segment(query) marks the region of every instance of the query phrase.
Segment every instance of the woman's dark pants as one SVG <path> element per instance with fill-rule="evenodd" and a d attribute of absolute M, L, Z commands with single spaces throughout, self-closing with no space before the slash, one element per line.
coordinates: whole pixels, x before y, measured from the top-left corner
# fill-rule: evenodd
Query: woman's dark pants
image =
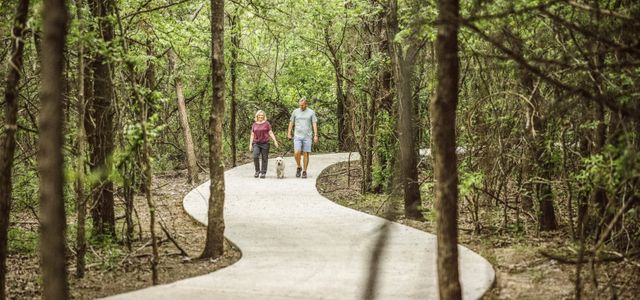
<path fill-rule="evenodd" d="M 266 175 L 268 163 L 269 143 L 253 143 L 253 156 L 255 171 Z M 262 160 L 262 165 L 260 165 L 260 157 Z"/>

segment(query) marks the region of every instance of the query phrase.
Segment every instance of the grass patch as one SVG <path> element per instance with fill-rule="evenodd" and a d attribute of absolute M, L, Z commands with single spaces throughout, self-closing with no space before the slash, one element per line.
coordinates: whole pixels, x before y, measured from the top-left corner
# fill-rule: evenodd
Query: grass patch
<path fill-rule="evenodd" d="M 17 227 L 9 228 L 8 237 L 8 250 L 9 254 L 14 254 L 31 255 L 35 254 L 38 249 L 39 237 L 38 233 L 33 231 L 27 230 Z"/>

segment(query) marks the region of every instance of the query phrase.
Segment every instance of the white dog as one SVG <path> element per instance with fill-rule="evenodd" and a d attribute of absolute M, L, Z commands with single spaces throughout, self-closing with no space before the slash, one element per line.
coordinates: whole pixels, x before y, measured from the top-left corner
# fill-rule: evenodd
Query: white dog
<path fill-rule="evenodd" d="M 285 167 L 283 158 L 281 157 L 277 157 L 275 160 L 276 166 L 277 178 L 284 178 L 284 167 Z"/>

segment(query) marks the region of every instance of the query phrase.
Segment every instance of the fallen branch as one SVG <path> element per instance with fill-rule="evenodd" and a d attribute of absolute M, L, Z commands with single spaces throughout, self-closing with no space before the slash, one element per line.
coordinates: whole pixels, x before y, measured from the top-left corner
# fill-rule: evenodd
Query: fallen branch
<path fill-rule="evenodd" d="M 188 253 L 184 250 L 170 234 L 162 221 L 160 221 L 158 222 L 162 230 L 170 241 L 173 243 L 180 252 L 182 256 L 189 257 Z"/>
<path fill-rule="evenodd" d="M 553 259 L 561 263 L 570 264 L 586 263 L 592 261 L 590 258 L 584 258 L 580 260 L 576 257 L 569 255 L 564 255 L 545 250 L 539 250 L 540 254 L 548 258 Z M 600 252 L 608 256 L 600 256 L 593 259 L 593 262 L 597 263 L 604 262 L 619 262 L 625 260 L 626 258 L 635 256 L 640 254 L 640 251 L 632 253 L 625 255 L 619 253 L 607 251 L 605 252 Z"/>

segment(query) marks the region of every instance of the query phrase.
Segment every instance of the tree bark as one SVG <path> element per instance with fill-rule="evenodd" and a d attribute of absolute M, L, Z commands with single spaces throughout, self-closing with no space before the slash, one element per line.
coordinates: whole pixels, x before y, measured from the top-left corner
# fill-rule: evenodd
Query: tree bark
<path fill-rule="evenodd" d="M 85 182 L 85 174 L 86 136 L 84 128 L 86 107 L 85 88 L 85 69 L 86 67 L 84 57 L 85 53 L 84 48 L 84 42 L 80 41 L 78 49 L 78 58 L 77 99 L 77 120 L 76 161 L 76 180 L 75 184 L 76 198 L 77 221 L 76 240 L 76 276 L 80 278 L 84 277 L 85 271 L 86 237 L 85 227 L 86 221 L 86 197 L 84 188 Z M 79 22 L 84 22 L 82 12 L 83 4 L 83 0 L 76 0 L 77 18 Z M 83 26 L 79 30 L 82 35 L 85 31 Z"/>
<path fill-rule="evenodd" d="M 148 104 L 146 101 L 142 103 L 142 125 L 143 147 L 142 151 L 144 171 L 145 184 L 147 188 L 145 190 L 145 196 L 149 210 L 150 219 L 149 227 L 152 245 L 152 257 L 151 261 L 152 279 L 152 285 L 158 285 L 158 275 L 157 266 L 159 262 L 158 248 L 155 230 L 155 204 L 152 198 L 151 193 L 152 171 L 151 166 L 150 149 L 147 124 L 148 124 Z"/>
<path fill-rule="evenodd" d="M 67 9 L 63 0 L 45 0 L 43 10 L 43 26 L 42 81 L 40 94 L 41 100 L 41 111 L 39 123 L 39 149 L 38 153 L 40 206 L 40 244 L 41 266 L 43 282 L 43 299 L 69 299 L 67 276 L 67 272 L 65 264 L 65 216 L 63 190 L 64 186 L 64 171 L 62 150 L 64 137 L 63 128 L 64 113 L 63 106 L 63 91 L 65 86 L 63 70 L 64 64 L 64 50 L 68 16 Z"/>
<path fill-rule="evenodd" d="M 412 92 L 414 76 L 414 68 L 415 60 L 418 50 L 418 46 L 415 41 L 410 40 L 407 50 L 403 50 L 403 45 L 395 42 L 392 43 L 391 52 L 397 94 L 399 101 L 399 117 L 398 132 L 400 143 L 400 165 L 401 171 L 404 201 L 404 212 L 406 217 L 412 219 L 424 219 L 420 211 L 421 203 L 420 187 L 418 178 L 416 144 L 416 129 L 414 117 L 413 98 Z M 388 15 L 388 27 L 389 41 L 394 41 L 395 36 L 399 31 L 397 12 L 397 0 L 390 0 Z"/>
<path fill-rule="evenodd" d="M 169 55 L 171 68 L 174 74 L 174 80 L 177 98 L 178 110 L 180 122 L 183 132 L 185 147 L 185 152 L 187 155 L 188 183 L 191 184 L 195 184 L 199 181 L 198 172 L 197 160 L 189 123 L 188 113 L 184 97 L 182 83 L 177 72 L 175 70 L 175 53 L 171 48 Z"/>
<path fill-rule="evenodd" d="M 11 42 L 11 54 L 5 86 L 4 98 L 5 114 L 4 120 L 5 124 L 1 130 L 0 143 L 0 299 L 6 299 L 5 289 L 6 273 L 6 262 L 8 247 L 8 232 L 12 190 L 12 172 L 16 142 L 15 136 L 17 129 L 18 97 L 19 92 L 18 87 L 23 61 L 24 40 L 23 39 L 28 12 L 29 0 L 20 0 L 17 5 L 15 17 L 12 32 L 13 38 Z"/>
<path fill-rule="evenodd" d="M 223 136 L 224 108 L 225 76 L 223 44 L 224 38 L 224 0 L 211 0 L 211 32 L 212 38 L 211 42 L 212 56 L 212 77 L 213 93 L 211 105 L 211 110 L 208 134 L 209 142 L 210 192 L 208 204 L 208 223 L 206 240 L 204 249 L 201 258 L 215 258 L 219 257 L 223 254 L 224 238 L 224 230 L 225 228 L 223 210 L 224 206 L 224 175 L 223 152 Z"/>
<path fill-rule="evenodd" d="M 235 15 L 231 17 L 231 41 L 232 45 L 231 50 L 230 77 L 231 75 L 231 109 L 230 113 L 231 115 L 230 126 L 232 161 L 232 166 L 235 167 L 237 162 L 237 85 L 238 52 L 240 46 L 240 21 L 239 16 Z"/>
<path fill-rule="evenodd" d="M 90 163 L 92 172 L 101 172 L 101 182 L 94 188 L 92 197 L 94 203 L 91 211 L 92 215 L 94 233 L 99 236 L 108 235 L 115 237 L 115 219 L 113 189 L 113 183 L 108 177 L 110 166 L 109 157 L 114 149 L 113 118 L 113 86 L 108 58 L 104 54 L 97 53 L 92 64 L 93 70 L 93 81 L 94 89 L 93 98 L 88 107 L 88 120 L 84 123 L 91 152 Z M 113 26 L 107 18 L 111 16 L 111 10 L 113 6 L 113 0 L 91 0 L 89 3 L 92 14 L 99 19 L 100 34 L 105 43 L 110 44 L 114 37 Z"/>
<path fill-rule="evenodd" d="M 436 98 L 431 102 L 432 125 L 432 139 L 434 164 L 437 217 L 438 282 L 440 299 L 461 299 L 461 288 L 459 280 L 457 225 L 458 183 L 456 144 L 456 109 L 458 98 L 459 64 L 457 39 L 459 11 L 459 0 L 438 0 L 438 28 L 436 44 L 437 70 L 437 79 Z"/>

